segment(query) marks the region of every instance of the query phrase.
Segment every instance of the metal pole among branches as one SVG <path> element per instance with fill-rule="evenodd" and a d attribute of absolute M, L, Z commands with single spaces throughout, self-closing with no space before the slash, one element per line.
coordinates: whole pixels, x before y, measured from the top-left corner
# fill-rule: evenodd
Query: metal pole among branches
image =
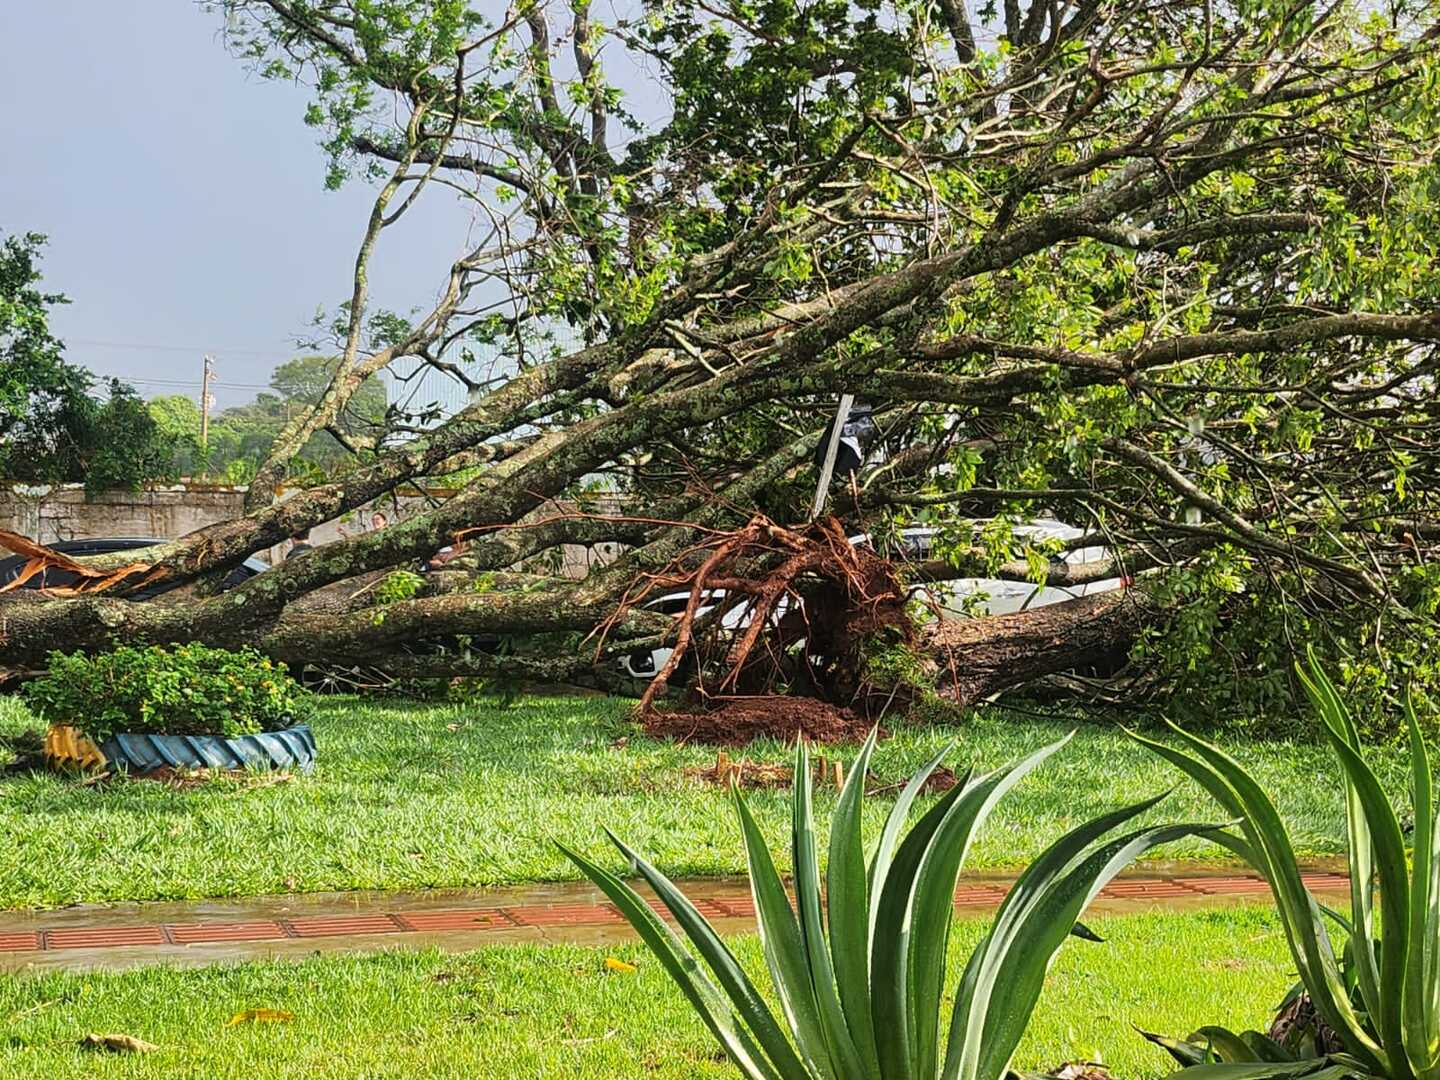
<path fill-rule="evenodd" d="M 841 398 L 827 446 L 824 460 L 808 520 L 813 521 L 817 519 L 824 505 L 832 478 L 843 427 L 847 420 L 854 401 L 854 394 L 843 394 Z"/>

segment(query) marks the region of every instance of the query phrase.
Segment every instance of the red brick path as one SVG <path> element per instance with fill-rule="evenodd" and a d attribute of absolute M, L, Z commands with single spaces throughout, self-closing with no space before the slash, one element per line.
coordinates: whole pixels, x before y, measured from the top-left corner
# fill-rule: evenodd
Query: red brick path
<path fill-rule="evenodd" d="M 487 932 L 528 928 L 599 928 L 623 925 L 622 915 L 609 903 L 557 903 L 415 911 L 385 911 L 383 903 L 372 913 L 310 915 L 234 922 L 176 922 L 119 926 L 96 925 L 0 933 L 0 953 L 47 952 L 77 949 L 218 944 L 326 938 L 358 939 L 419 933 L 474 931 L 481 945 Z M 1116 879 L 1100 893 L 1100 899 L 1112 902 L 1151 902 L 1163 906 L 1177 901 L 1268 896 L 1266 882 L 1252 875 L 1205 876 L 1192 875 L 1172 877 L 1129 876 Z M 754 906 L 749 896 L 737 890 L 732 895 L 706 896 L 694 901 L 701 913 L 711 920 L 754 919 Z M 1008 882 L 962 882 L 954 899 L 957 909 L 997 908 L 1008 888 Z M 1344 874 L 1320 871 L 1302 875 L 1308 887 L 1317 892 L 1339 892 L 1349 887 Z M 664 908 L 653 900 L 651 906 L 664 915 Z"/>

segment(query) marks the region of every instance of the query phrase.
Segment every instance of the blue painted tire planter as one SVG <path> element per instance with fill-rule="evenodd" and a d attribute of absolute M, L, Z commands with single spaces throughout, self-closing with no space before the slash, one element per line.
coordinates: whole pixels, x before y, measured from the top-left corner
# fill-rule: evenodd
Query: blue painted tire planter
<path fill-rule="evenodd" d="M 104 740 L 99 748 L 110 767 L 121 767 L 133 773 L 146 773 L 165 767 L 192 769 L 205 768 L 225 770 L 263 769 L 294 769 L 307 774 L 313 770 L 316 752 L 315 740 L 308 725 L 301 724 L 282 730 L 238 737 L 177 735 L 115 734 Z"/>

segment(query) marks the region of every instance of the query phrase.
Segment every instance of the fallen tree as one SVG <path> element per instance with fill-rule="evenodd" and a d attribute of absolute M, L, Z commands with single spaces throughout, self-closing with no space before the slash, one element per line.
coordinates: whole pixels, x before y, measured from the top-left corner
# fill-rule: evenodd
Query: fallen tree
<path fill-rule="evenodd" d="M 318 404 L 289 422 L 250 488 L 244 515 L 134 555 L 146 568 L 92 596 L 3 596 L 3 665 L 37 664 L 48 650 L 140 641 L 248 642 L 288 661 L 352 661 L 416 673 L 494 673 L 502 665 L 556 678 L 610 677 L 618 654 L 673 636 L 672 621 L 626 599 L 709 537 L 805 518 L 824 426 L 842 392 L 872 406 L 876 432 L 866 466 L 837 477 L 829 509 L 854 533 L 919 523 L 937 529 L 938 573 L 1069 585 L 1122 574 L 1143 579 L 1144 591 L 930 630 L 948 649 L 934 676 L 965 700 L 1020 686 L 1130 647 L 1171 689 L 1233 664 L 1255 675 L 1261 696 L 1286 688 L 1284 652 L 1307 640 L 1343 653 L 1381 693 L 1406 674 L 1430 675 L 1436 577 L 1438 283 L 1432 262 L 1437 4 L 1396 0 L 1383 18 L 1365 5 L 1039 2 L 975 14 L 959 3 L 904 5 L 884 15 L 837 5 L 653 5 L 639 19 L 601 28 L 584 3 L 521 6 L 496 23 L 455 0 L 220 0 L 232 49 L 268 75 L 311 82 L 334 182 L 362 173 L 378 185 L 336 331 L 337 374 Z M 438 273 L 434 307 L 408 319 L 386 314 L 369 295 L 369 267 L 386 235 L 438 194 L 460 198 L 477 226 L 463 255 Z M 390 527 L 315 548 L 224 594 L 211 586 L 248 555 L 421 479 L 456 485 L 455 496 Z M 341 429 L 337 419 L 360 386 L 386 372 L 399 381 L 434 371 L 465 386 L 470 403 L 449 418 L 395 407 L 374 439 Z M 299 600 L 321 588 L 423 559 L 458 539 L 468 546 L 437 589 L 360 610 L 309 612 Z M 351 449 L 354 464 L 282 501 L 272 495 L 296 453 L 326 430 Z M 1086 565 L 1012 526 L 1055 515 L 1087 530 L 1073 548 L 1105 549 Z M 481 633 L 541 642 L 522 660 L 419 646 Z M 554 572 L 562 545 L 624 547 L 577 581 Z M 146 605 L 125 599 L 142 577 L 197 583 L 181 601 Z M 574 512 L 598 488 L 627 512 Z M 633 109 L 664 96 L 674 109 L 647 121 Z M 604 624 L 602 647 L 577 643 Z"/>

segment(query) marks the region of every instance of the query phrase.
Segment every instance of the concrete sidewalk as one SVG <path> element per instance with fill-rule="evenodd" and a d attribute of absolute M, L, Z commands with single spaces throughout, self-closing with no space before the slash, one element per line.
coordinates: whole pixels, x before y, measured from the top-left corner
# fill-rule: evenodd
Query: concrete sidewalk
<path fill-rule="evenodd" d="M 188 965 L 333 952 L 357 952 L 433 946 L 457 951 L 494 943 L 521 942 L 597 944 L 633 936 L 621 915 L 593 885 L 567 883 L 492 890 L 456 890 L 413 893 L 375 892 L 300 895 L 220 901 L 83 906 L 52 911 L 0 913 L 0 971 L 8 973 L 62 969 L 119 968 L 160 963 Z M 1111 882 L 1092 905 L 1091 911 L 1121 912 L 1269 899 L 1268 885 L 1256 875 L 1231 869 L 1179 864 L 1162 868 L 1144 867 Z M 743 932 L 754 928 L 754 908 L 747 883 L 741 879 L 680 881 L 688 897 L 722 934 Z M 999 906 L 1014 877 L 966 875 L 961 881 L 954 901 L 959 912 L 981 915 Z M 1333 895 L 1348 892 L 1348 878 L 1341 863 L 1313 865 L 1303 877 L 1315 893 Z"/>

